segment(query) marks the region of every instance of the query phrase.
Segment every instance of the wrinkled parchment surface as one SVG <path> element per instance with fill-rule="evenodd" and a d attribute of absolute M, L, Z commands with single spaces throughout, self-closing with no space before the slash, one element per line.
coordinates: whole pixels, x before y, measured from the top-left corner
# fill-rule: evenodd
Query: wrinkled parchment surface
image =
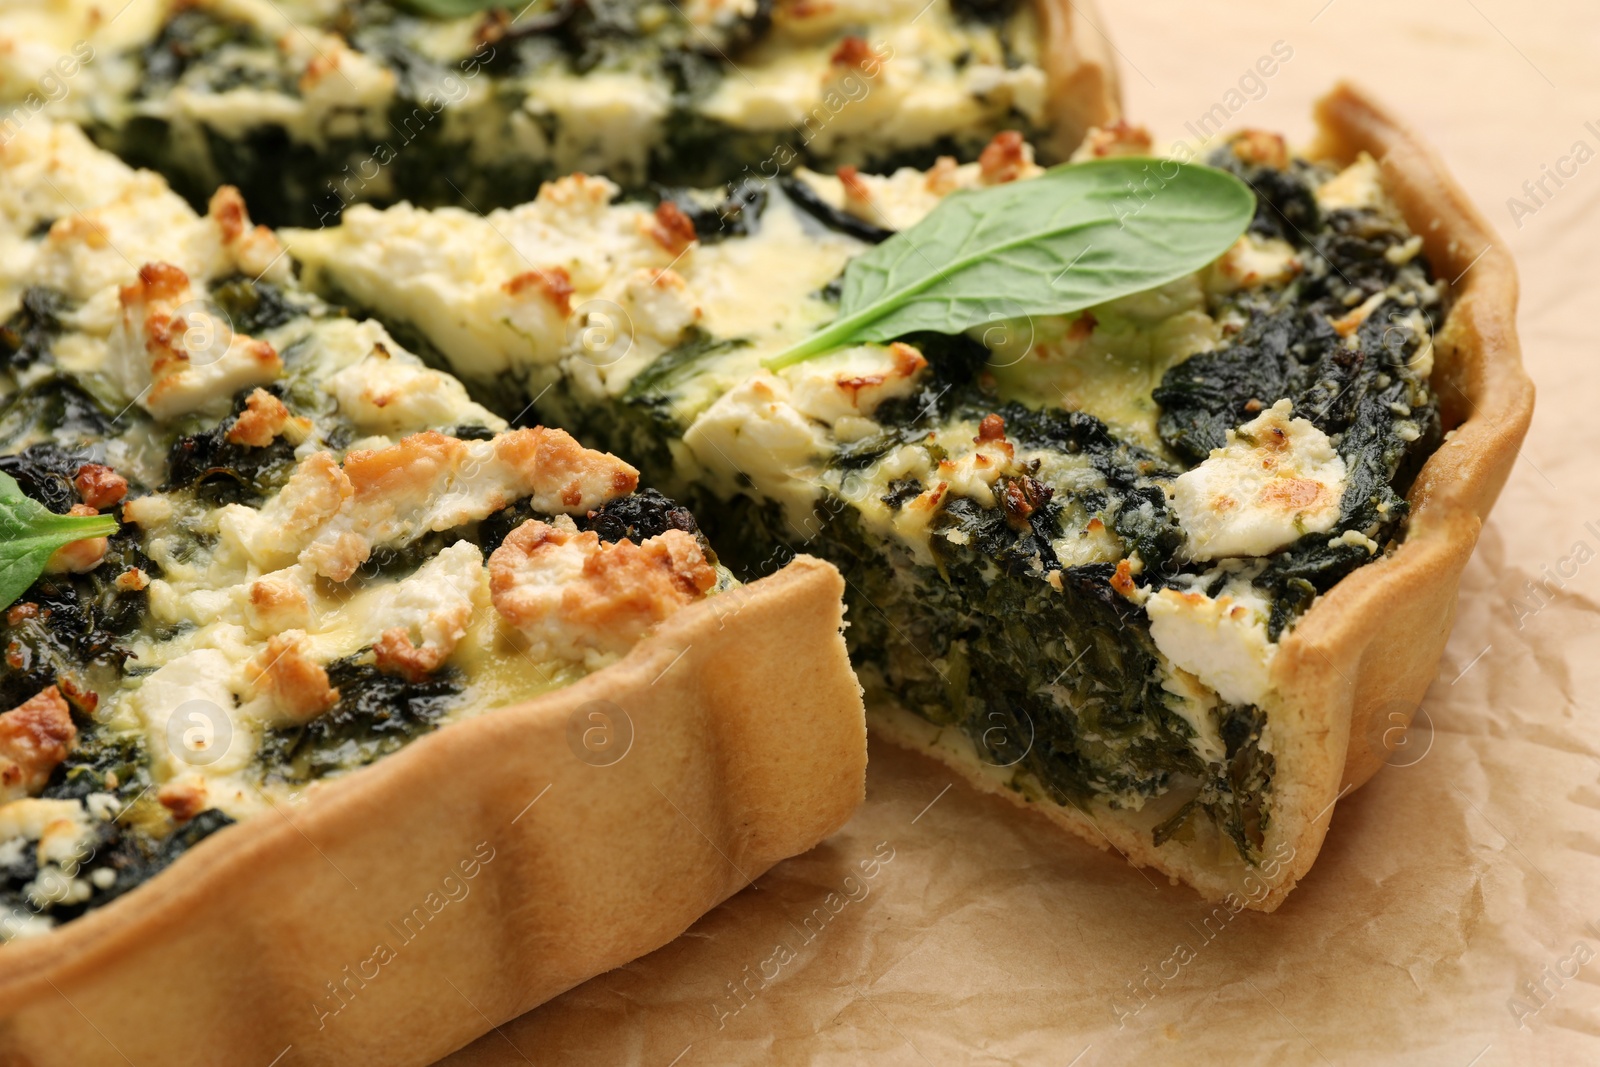
<path fill-rule="evenodd" d="M 1347 1063 L 1380 1061 L 1479 1067 L 1518 1063 L 1600 1063 L 1600 538 L 1600 159 L 1578 165 L 1575 142 L 1600 153 L 1600 12 L 1582 0 L 1523 5 L 1507 0 L 1263 0 L 1227 6 L 1180 0 L 1101 0 L 1102 27 L 1120 49 L 1130 115 L 1172 138 L 1214 105 L 1242 102 L 1232 121 L 1308 136 L 1310 102 L 1342 75 L 1360 80 L 1429 136 L 1516 254 L 1523 276 L 1522 341 L 1540 396 L 1533 431 L 1462 584 L 1460 619 L 1408 745 L 1372 783 L 1339 803 L 1318 865 L 1279 912 L 1204 924 L 1210 910 L 1191 894 L 1054 832 L 1043 820 L 966 789 L 935 764 L 875 743 L 865 808 L 826 846 L 777 867 L 658 953 L 595 980 L 490 1034 L 446 1062 L 455 1065 L 820 1063 L 929 1064 Z M 1227 91 L 1279 40 L 1294 51 L 1273 77 L 1230 98 Z M 1526 587 L 1550 574 L 1565 587 L 1535 600 Z M 1532 193 L 1545 165 L 1564 173 Z"/>

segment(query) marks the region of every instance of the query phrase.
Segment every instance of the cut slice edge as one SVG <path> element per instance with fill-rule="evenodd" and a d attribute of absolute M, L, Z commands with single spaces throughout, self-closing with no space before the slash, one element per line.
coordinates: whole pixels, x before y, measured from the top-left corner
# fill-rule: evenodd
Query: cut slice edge
<path fill-rule="evenodd" d="M 1317 103 L 1319 135 L 1309 157 L 1348 165 L 1363 151 L 1378 160 L 1389 192 L 1442 279 L 1453 279 L 1453 307 L 1435 342 L 1440 356 L 1433 377 L 1452 436 L 1427 461 L 1408 495 L 1412 510 L 1405 538 L 1394 551 L 1356 570 L 1318 600 L 1281 642 L 1269 672 L 1276 699 L 1266 706 L 1275 762 L 1271 817 L 1257 866 L 1247 865 L 1232 848 L 1211 848 L 1214 827 L 1204 826 L 1197 841 L 1153 844 L 1152 832 L 1164 812 L 1114 810 L 1099 801 L 1080 809 L 1017 790 L 1010 771 L 984 761 L 969 738 L 892 706 L 873 704 L 868 713 L 873 732 L 888 741 L 920 752 L 958 771 L 975 788 L 1030 808 L 1085 841 L 1185 882 L 1211 902 L 1266 912 L 1275 911 L 1311 868 L 1320 850 L 1339 800 L 1370 779 L 1390 758 L 1433 680 L 1455 615 L 1458 583 L 1489 511 L 1508 475 L 1531 418 L 1534 387 L 1523 369 L 1515 328 L 1517 281 L 1510 255 L 1438 158 L 1415 133 L 1357 87 L 1342 82 Z"/>

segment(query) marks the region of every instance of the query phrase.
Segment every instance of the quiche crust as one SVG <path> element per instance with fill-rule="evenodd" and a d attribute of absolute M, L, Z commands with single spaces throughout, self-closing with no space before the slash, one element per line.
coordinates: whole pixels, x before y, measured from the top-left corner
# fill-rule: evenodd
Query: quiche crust
<path fill-rule="evenodd" d="M 1352 83 L 1340 83 L 1315 106 L 1319 134 L 1309 157 L 1346 166 L 1364 151 L 1378 161 L 1386 188 L 1442 279 L 1450 280 L 1451 311 L 1435 337 L 1434 385 L 1449 438 L 1428 458 L 1407 497 L 1412 508 L 1404 539 L 1396 550 L 1349 574 L 1316 602 L 1282 640 L 1269 672 L 1277 697 L 1266 709 L 1273 725 L 1274 811 L 1257 867 L 1247 866 L 1213 825 L 1196 825 L 1196 839 L 1182 849 L 1153 845 L 1152 832 L 1165 813 L 1112 810 L 1097 802 L 1082 810 L 1028 797 L 1011 787 L 1012 772 L 983 762 L 966 736 L 938 728 L 899 707 L 875 706 L 868 711 L 872 730 L 885 739 L 925 752 L 961 773 L 977 788 L 1032 808 L 1083 840 L 1193 886 L 1210 902 L 1268 912 L 1278 908 L 1321 851 L 1336 801 L 1371 778 L 1393 752 L 1383 741 L 1412 717 L 1433 679 L 1454 619 L 1459 581 L 1490 509 L 1508 477 L 1531 418 L 1535 390 L 1522 365 L 1515 325 L 1518 284 L 1511 256 L 1433 151 L 1407 126 Z"/>
<path fill-rule="evenodd" d="M 1077 148 L 1090 128 L 1107 126 L 1122 117 L 1121 88 L 1109 40 L 1099 28 L 1100 13 L 1090 0 L 1034 0 L 1042 43 L 1041 60 L 1049 83 L 1051 128 L 1049 136 L 1042 139 L 1053 154 L 1065 160 Z"/>
<path fill-rule="evenodd" d="M 613 665 L 538 699 L 459 722 L 325 788 L 313 805 L 285 807 L 205 839 L 160 876 L 44 937 L 7 944 L 0 973 L 0 1044 L 9 1063 L 84 1064 L 107 1062 L 268 1063 L 292 1044 L 296 1062 L 385 1065 L 429 1062 L 570 987 L 659 947 L 785 857 L 807 850 L 838 829 L 864 797 L 866 738 L 860 694 L 841 639 L 843 581 L 833 566 L 803 556 L 770 578 L 684 608 Z M 579 759 L 572 740 L 601 715 L 632 742 L 615 762 Z"/>

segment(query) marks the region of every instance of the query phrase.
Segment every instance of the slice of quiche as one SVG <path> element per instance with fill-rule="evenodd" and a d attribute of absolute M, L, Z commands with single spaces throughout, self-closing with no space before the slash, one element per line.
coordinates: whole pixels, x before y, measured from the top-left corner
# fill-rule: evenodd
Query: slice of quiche
<path fill-rule="evenodd" d="M 1212 151 L 1209 162 L 1244 179 L 1257 200 L 1246 234 L 1203 270 L 1072 314 L 1002 320 L 953 336 L 928 332 L 844 347 L 773 371 L 764 365 L 835 318 L 856 282 L 848 265 L 955 193 L 1046 180 L 1021 136 L 998 135 L 975 162 L 870 176 L 848 169 L 771 186 L 738 229 L 679 226 L 675 204 L 619 201 L 614 183 L 580 175 L 547 184 L 532 203 L 483 217 L 464 211 L 354 208 L 339 228 L 288 236 L 313 283 L 354 300 L 444 360 L 485 398 L 511 398 L 626 454 L 697 506 L 738 571 L 758 575 L 802 548 L 836 561 L 849 583 L 851 649 L 885 736 L 934 753 L 982 786 L 1039 808 L 1077 834 L 1244 906 L 1274 909 L 1315 857 L 1341 784 L 1369 777 L 1383 753 L 1359 736 L 1374 707 L 1413 709 L 1438 660 L 1453 577 L 1411 577 L 1407 493 L 1442 440 L 1436 363 L 1453 301 L 1429 259 L 1456 255 L 1425 213 L 1449 198 L 1395 200 L 1392 174 L 1362 148 L 1411 142 L 1381 117 L 1336 155 L 1294 156 L 1276 135 L 1247 131 Z M 1406 619 L 1421 629 L 1389 667 L 1367 666 L 1365 637 Z M 1149 152 L 1149 137 L 1124 126 L 1090 134 L 1085 157 Z M 1382 612 L 1337 594 L 1368 570 L 1397 581 Z M 1518 435 L 1524 392 L 1514 387 L 1489 424 L 1499 440 Z M 1480 472 L 1469 477 L 1480 514 L 1499 482 Z M 913 229 L 894 255 L 915 260 L 923 241 Z M 1506 284 L 1496 262 L 1483 281 L 1499 302 Z"/>
<path fill-rule="evenodd" d="M 112 19 L 94 3 L 5 5 L 0 21 L 0 129 L 19 128 L 49 103 L 52 117 L 70 118 L 128 161 L 160 171 L 198 206 L 224 181 L 241 188 L 256 215 L 275 224 L 330 222 L 351 201 L 450 203 L 485 209 L 522 202 L 545 180 L 574 171 L 601 172 L 630 188 L 655 183 L 737 186 L 744 176 L 773 177 L 800 162 L 884 168 L 905 160 L 931 164 L 935 152 L 975 153 L 1000 128 L 1022 127 L 1059 154 L 1071 150 L 1088 124 L 1115 117 L 1115 87 L 1101 38 L 1078 5 L 1056 0 L 859 0 L 821 4 L 805 0 L 602 0 L 502 5 L 404 0 L 130 0 Z"/>
<path fill-rule="evenodd" d="M 636 468 L 555 428 L 509 425 L 383 330 L 297 288 L 278 238 L 250 221 L 237 190 L 222 188 L 201 217 L 159 179 L 94 148 L 76 128 L 39 123 L 0 148 L 0 581 L 16 588 L 0 609 L 0 940 L 40 936 L 141 886 L 210 834 L 241 820 L 261 833 L 239 838 L 234 861 L 187 868 L 219 905 L 238 906 L 238 884 L 324 860 L 264 845 L 287 810 L 320 812 L 324 792 L 370 805 L 360 827 L 323 839 L 334 854 L 372 840 L 391 858 L 358 878 L 416 887 L 430 828 L 393 794 L 441 767 L 483 787 L 486 819 L 497 777 L 547 784 L 587 762 L 606 767 L 628 753 L 620 731 L 652 750 L 602 782 L 572 783 L 539 862 L 559 871 L 566 850 L 614 865 L 579 839 L 595 833 L 631 855 L 638 811 L 603 816 L 607 795 L 661 808 L 668 791 L 689 811 L 712 807 L 738 822 L 738 841 L 710 827 L 743 870 L 761 869 L 834 829 L 860 799 L 865 755 L 858 690 L 843 652 L 838 579 L 812 560 L 769 591 L 740 588 L 717 559 L 689 510 L 640 483 Z M 606 947 L 577 948 L 527 986 L 552 990 L 659 945 L 716 901 L 695 892 L 601 921 Z M 545 737 L 530 754 L 455 767 L 470 732 L 357 789 L 350 774 L 450 725 L 502 715 Z M 771 656 L 730 667 L 728 644 L 758 651 L 774 640 L 805 650 L 817 697 L 798 705 L 751 694 L 791 684 Z M 104 535 L 64 542 L 19 584 L 28 544 L 68 516 L 114 515 Z M 115 911 L 119 938 L 146 938 L 180 953 L 157 932 L 174 905 L 158 891 Z M 642 857 L 638 877 L 700 878 L 675 860 Z M 711 852 L 715 900 L 746 883 Z M 31 973 L 12 945 L 0 951 L 0 981 Z M 440 843 L 455 850 L 472 817 L 456 810 Z M 123 974 L 151 957 L 125 947 L 106 965 Z M 756 766 L 781 797 L 739 783 Z M 226 968 L 225 958 L 169 962 L 170 967 Z M 774 595 L 795 621 L 772 624 Z M 190 928 L 216 930 L 186 906 Z M 686 681 L 660 683 L 672 665 Z M 529 936 L 554 936 L 535 919 Z M 572 906 L 550 889 L 552 909 Z"/>

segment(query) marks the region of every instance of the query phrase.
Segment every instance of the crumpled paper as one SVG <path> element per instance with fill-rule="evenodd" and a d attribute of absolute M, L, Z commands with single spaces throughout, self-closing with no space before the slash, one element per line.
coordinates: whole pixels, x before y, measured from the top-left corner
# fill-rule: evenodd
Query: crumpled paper
<path fill-rule="evenodd" d="M 1101 29 L 1117 43 L 1130 116 L 1170 138 L 1221 104 L 1231 122 L 1309 136 L 1311 101 L 1340 77 L 1356 77 L 1425 133 L 1506 240 L 1522 269 L 1524 358 L 1542 391 L 1532 433 L 1462 582 L 1460 614 L 1436 680 L 1411 731 L 1373 782 L 1339 802 L 1318 864 L 1276 914 L 1234 914 L 1053 830 L 1043 819 L 968 789 L 937 764 L 875 741 L 865 806 L 845 829 L 813 852 L 781 864 L 657 953 L 599 977 L 489 1034 L 444 1062 L 455 1067 L 523 1064 L 1031 1064 L 1396 1062 L 1482 1067 L 1511 1063 L 1600 1063 L 1600 493 L 1600 364 L 1595 351 L 1592 291 L 1600 261 L 1600 85 L 1592 58 L 1600 14 L 1578 0 L 1540 4 L 1536 20 L 1508 0 L 1287 0 L 1202 9 L 1182 0 L 1101 0 Z M 1280 41 L 1293 52 L 1268 78 L 1244 77 Z"/>

